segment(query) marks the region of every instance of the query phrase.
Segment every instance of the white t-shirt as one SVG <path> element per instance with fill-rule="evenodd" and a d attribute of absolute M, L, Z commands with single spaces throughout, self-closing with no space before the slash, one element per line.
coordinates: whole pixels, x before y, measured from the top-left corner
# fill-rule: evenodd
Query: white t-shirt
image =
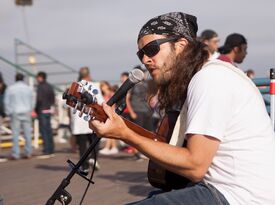
<path fill-rule="evenodd" d="M 235 205 L 275 205 L 275 138 L 272 124 L 258 90 L 253 87 L 249 81 L 227 67 L 228 63 L 215 60 L 217 64 L 210 64 L 202 69 L 194 76 L 189 85 L 187 100 L 188 105 L 187 112 L 187 129 L 186 134 L 199 134 L 211 136 L 220 140 L 220 146 L 204 178 L 205 181 L 213 185 L 223 194 L 230 204 Z"/>
<path fill-rule="evenodd" d="M 77 111 L 74 115 L 72 112 L 72 108 L 71 111 L 71 126 L 72 134 L 75 135 L 84 134 L 88 134 L 93 132 L 89 127 L 88 122 L 83 119 L 85 115 L 84 113 L 82 117 L 79 117 L 79 111 Z M 104 101 L 102 94 L 99 88 L 99 83 L 93 82 L 89 82 L 87 86 L 86 87 L 90 86 L 91 84 L 92 88 L 91 91 L 96 90 L 98 91 L 98 94 L 96 96 L 98 104 L 100 104 L 101 105 Z"/>

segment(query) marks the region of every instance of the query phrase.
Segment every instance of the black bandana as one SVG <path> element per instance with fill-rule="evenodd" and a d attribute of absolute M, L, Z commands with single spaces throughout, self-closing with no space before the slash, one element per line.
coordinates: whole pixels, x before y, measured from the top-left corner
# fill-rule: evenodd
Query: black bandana
<path fill-rule="evenodd" d="M 173 12 L 165 14 L 164 14 L 151 19 L 142 27 L 140 31 L 138 36 L 138 40 L 142 37 L 149 34 L 157 34 L 171 36 L 176 36 L 183 37 L 190 41 L 192 41 L 196 38 L 196 34 L 198 29 L 197 22 L 196 23 L 197 18 L 194 16 L 187 14 L 179 12 Z"/>

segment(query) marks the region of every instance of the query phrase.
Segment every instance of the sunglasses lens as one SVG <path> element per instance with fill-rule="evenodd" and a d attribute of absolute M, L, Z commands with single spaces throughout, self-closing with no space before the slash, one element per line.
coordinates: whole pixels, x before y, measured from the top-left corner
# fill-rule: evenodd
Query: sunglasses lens
<path fill-rule="evenodd" d="M 138 56 L 141 61 L 142 61 L 144 54 L 149 57 L 152 57 L 156 55 L 160 50 L 160 49 L 159 45 L 154 42 L 155 43 L 150 43 L 146 45 L 140 50 L 137 53 Z"/>
<path fill-rule="evenodd" d="M 144 54 L 143 50 L 139 50 L 137 53 L 137 55 L 140 60 L 141 61 L 142 61 Z"/>
<path fill-rule="evenodd" d="M 148 45 L 143 48 L 144 53 L 149 57 L 152 57 L 156 55 L 160 50 L 160 49 L 159 45 L 155 44 L 150 44 L 152 45 Z"/>

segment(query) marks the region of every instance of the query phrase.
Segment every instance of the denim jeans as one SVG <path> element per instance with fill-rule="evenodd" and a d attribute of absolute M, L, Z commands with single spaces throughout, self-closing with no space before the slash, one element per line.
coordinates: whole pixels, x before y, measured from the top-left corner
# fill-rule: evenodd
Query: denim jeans
<path fill-rule="evenodd" d="M 31 131 L 31 114 L 29 113 L 22 113 L 18 114 L 12 114 L 11 117 L 11 126 L 13 139 L 12 156 L 18 159 L 20 158 L 20 154 L 19 139 L 20 131 L 22 125 L 25 141 L 25 146 L 24 150 L 26 155 L 31 155 L 32 151 Z"/>
<path fill-rule="evenodd" d="M 216 189 L 211 185 L 209 184 L 205 184 L 204 182 L 200 182 L 195 184 L 190 182 L 189 186 L 183 189 L 175 190 L 154 195 L 153 195 L 149 198 L 145 199 L 141 201 L 128 204 L 129 205 L 229 205 L 229 204 L 223 195 Z"/>
<path fill-rule="evenodd" d="M 43 142 L 43 154 L 52 154 L 54 151 L 54 146 L 52 130 L 51 123 L 51 114 L 49 113 L 39 113 L 38 117 L 39 123 L 39 129 L 42 136 Z"/>

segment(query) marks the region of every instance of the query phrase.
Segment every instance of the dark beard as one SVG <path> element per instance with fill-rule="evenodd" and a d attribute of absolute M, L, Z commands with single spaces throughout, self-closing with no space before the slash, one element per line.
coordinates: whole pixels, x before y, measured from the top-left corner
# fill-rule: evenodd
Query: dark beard
<path fill-rule="evenodd" d="M 162 73 L 161 77 L 157 80 L 155 81 L 158 86 L 169 86 L 169 84 L 170 84 L 173 73 L 173 68 L 174 68 L 177 61 L 176 59 L 177 59 L 175 55 L 175 52 L 171 52 L 171 53 L 168 57 L 169 61 L 168 63 L 164 63 L 163 68 L 163 69 L 167 70 L 163 73 Z"/>

